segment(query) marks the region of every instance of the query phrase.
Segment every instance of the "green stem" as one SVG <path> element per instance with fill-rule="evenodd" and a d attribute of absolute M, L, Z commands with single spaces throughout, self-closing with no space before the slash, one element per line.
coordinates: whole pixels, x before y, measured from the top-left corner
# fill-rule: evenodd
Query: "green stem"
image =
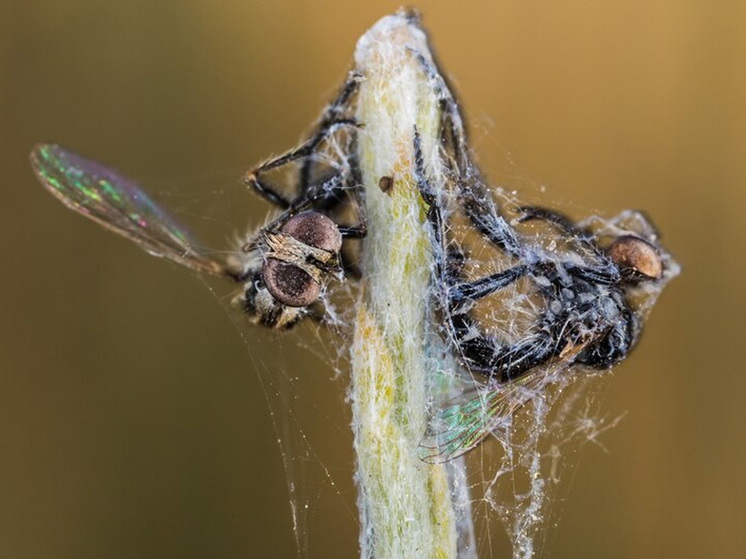
<path fill-rule="evenodd" d="M 433 366 L 431 340 L 436 339 L 429 304 L 431 257 L 425 212 L 413 174 L 413 136 L 415 125 L 421 136 L 426 167 L 437 186 L 441 166 L 438 156 L 440 109 L 438 96 L 413 51 L 432 59 L 423 30 L 402 14 L 383 18 L 360 39 L 356 52 L 356 68 L 363 76 L 359 94 L 357 119 L 364 124 L 359 140 L 359 157 L 365 189 L 368 234 L 363 246 L 363 265 L 366 281 L 358 304 L 352 360 L 352 401 L 361 524 L 361 552 L 363 557 L 390 558 L 421 557 L 455 558 L 458 554 L 459 525 L 463 524 L 462 512 L 454 507 L 449 479 L 449 466 L 424 464 L 418 457 L 417 447 L 426 428 L 427 387 Z M 393 178 L 393 186 L 384 192 L 379 186 L 380 177 Z"/>

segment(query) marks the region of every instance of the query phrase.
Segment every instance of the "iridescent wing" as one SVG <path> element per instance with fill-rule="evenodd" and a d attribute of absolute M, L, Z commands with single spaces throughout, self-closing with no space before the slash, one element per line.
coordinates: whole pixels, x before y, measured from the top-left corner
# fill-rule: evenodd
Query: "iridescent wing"
<path fill-rule="evenodd" d="M 543 376 L 541 373 L 534 373 L 512 382 L 491 387 L 479 387 L 450 402 L 436 411 L 420 444 L 419 451 L 420 459 L 428 463 L 443 463 L 458 457 L 478 446 L 489 434 L 508 424 L 513 414 L 533 396 L 531 385 L 538 385 Z"/>
<path fill-rule="evenodd" d="M 508 427 L 516 411 L 545 390 L 560 375 L 567 374 L 574 358 L 587 344 L 582 344 L 567 349 L 562 355 L 546 368 L 535 370 L 528 374 L 511 382 L 487 386 L 477 386 L 438 409 L 430 420 L 427 430 L 419 446 L 419 458 L 428 463 L 443 463 L 458 457 L 477 447 L 489 434 Z"/>
<path fill-rule="evenodd" d="M 112 169 L 52 144 L 39 144 L 33 150 L 30 156 L 32 167 L 40 182 L 67 207 L 90 218 L 102 226 L 130 239 L 152 255 L 166 258 L 199 272 L 214 275 L 226 275 L 225 267 L 219 262 L 205 255 L 196 242 L 192 240 L 186 230 L 157 205 L 132 181 Z"/>

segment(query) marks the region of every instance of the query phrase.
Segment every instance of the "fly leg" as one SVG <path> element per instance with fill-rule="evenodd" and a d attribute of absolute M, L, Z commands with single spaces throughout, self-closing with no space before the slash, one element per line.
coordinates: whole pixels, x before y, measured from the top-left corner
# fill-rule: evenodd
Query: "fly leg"
<path fill-rule="evenodd" d="M 491 294 L 500 289 L 506 287 L 529 273 L 530 267 L 526 265 L 519 265 L 500 272 L 496 273 L 474 281 L 460 283 L 450 286 L 448 291 L 449 307 L 455 309 L 460 303 L 474 301 Z"/>
<path fill-rule="evenodd" d="M 365 214 L 362 208 L 362 204 L 358 196 L 351 196 L 357 219 L 357 223 L 353 225 L 338 226 L 343 239 L 363 239 L 367 234 L 367 222 Z M 341 255 L 342 265 L 345 276 L 354 279 L 360 279 L 362 276 L 362 271 L 357 263 L 349 256 L 349 252 L 343 251 Z"/>
<path fill-rule="evenodd" d="M 465 214 L 479 232 L 485 236 L 502 251 L 514 257 L 520 258 L 522 251 L 514 230 L 498 212 L 494 202 L 477 169 L 470 160 L 468 152 L 467 131 L 458 109 L 458 103 L 447 81 L 437 70 L 435 65 L 417 51 L 413 51 L 424 71 L 430 80 L 440 100 L 441 110 L 441 141 L 445 155 L 444 159 L 457 184 L 460 202 Z"/>
<path fill-rule="evenodd" d="M 445 226 L 437 194 L 428 179 L 426 174 L 422 152 L 421 137 L 415 126 L 414 133 L 414 164 L 413 175 L 423 200 L 428 207 L 427 217 L 430 224 L 435 271 L 436 287 L 441 293 L 441 302 L 445 302 L 449 285 L 453 283 L 447 261 L 448 250 L 445 232 Z"/>
<path fill-rule="evenodd" d="M 512 345 L 503 343 L 494 336 L 484 331 L 482 325 L 470 313 L 470 303 L 507 286 L 530 273 L 531 267 L 523 264 L 472 282 L 460 281 L 463 256 L 460 251 L 449 249 L 447 245 L 445 224 L 436 193 L 426 177 L 421 149 L 421 138 L 415 129 L 414 140 L 414 176 L 424 202 L 428 205 L 428 220 L 431 226 L 435 266 L 435 281 L 441 309 L 445 316 L 446 329 L 457 352 L 468 369 L 501 383 L 517 379 L 533 368 L 547 361 L 557 354 L 558 345 L 549 333 L 541 328 L 525 340 Z"/>
<path fill-rule="evenodd" d="M 577 241 L 585 247 L 596 254 L 600 254 L 598 249 L 587 233 L 579 228 L 569 220 L 566 216 L 559 212 L 541 207 L 531 206 L 524 206 L 519 208 L 522 215 L 516 220 L 520 223 L 524 223 L 529 221 L 538 220 L 544 221 L 550 223 L 556 227 L 561 231 Z"/>
<path fill-rule="evenodd" d="M 462 360 L 469 371 L 483 375 L 499 383 L 506 383 L 517 379 L 525 375 L 532 369 L 545 363 L 560 353 L 562 344 L 558 344 L 549 333 L 542 331 L 512 345 L 502 344 L 493 336 L 482 334 L 474 336 L 475 321 L 467 314 L 460 314 L 453 317 L 451 321 L 457 349 Z"/>
<path fill-rule="evenodd" d="M 310 141 L 318 140 L 317 144 L 324 140 L 327 130 L 336 123 L 344 121 L 355 122 L 351 115 L 352 100 L 363 78 L 361 74 L 355 71 L 351 71 L 346 82 L 340 90 L 337 96 L 328 106 L 322 115 L 316 127 L 316 132 Z M 313 158 L 306 158 L 301 167 L 299 179 L 300 190 L 307 188 L 311 177 L 313 162 Z"/>
<path fill-rule="evenodd" d="M 244 180 L 245 184 L 262 197 L 283 209 L 289 208 L 292 203 L 285 195 L 281 193 L 273 186 L 263 181 L 261 177 L 264 173 L 281 167 L 296 160 L 305 158 L 306 162 L 324 140 L 338 130 L 347 127 L 358 127 L 358 123 L 353 119 L 341 119 L 332 122 L 313 137 L 298 147 L 293 149 L 278 157 L 263 163 L 246 174 Z M 298 196 L 302 197 L 308 189 L 308 184 L 300 183 Z"/>

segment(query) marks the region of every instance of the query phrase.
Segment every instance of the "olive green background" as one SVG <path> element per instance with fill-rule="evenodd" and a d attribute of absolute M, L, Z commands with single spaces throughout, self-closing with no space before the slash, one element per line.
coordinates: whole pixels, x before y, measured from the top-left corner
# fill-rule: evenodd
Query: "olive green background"
<path fill-rule="evenodd" d="M 336 378 L 321 360 L 295 346 L 310 330 L 289 341 L 246 328 L 246 346 L 210 292 L 178 268 L 155 259 L 65 209 L 35 182 L 26 157 L 36 141 L 53 140 L 109 163 L 163 192 L 192 192 L 183 202 L 217 218 L 214 234 L 261 223 L 267 205 L 241 193 L 237 178 L 250 165 L 295 144 L 345 75 L 358 36 L 398 4 L 390 2 L 121 1 L 0 1 L 0 558 L 295 557 L 296 550 L 281 451 L 275 440 L 299 438 L 287 418 L 302 419 L 311 470 L 329 469 L 318 493 L 304 484 L 308 557 L 354 557 L 357 553 L 357 525 L 344 376 Z M 613 2 L 500 0 L 475 2 L 421 2 L 420 7 L 444 66 L 465 105 L 484 169 L 496 182 L 535 193 L 545 184 L 544 202 L 565 204 L 577 218 L 597 210 L 610 215 L 628 206 L 649 211 L 684 270 L 662 295 L 638 350 L 607 383 L 601 412 L 611 416 L 627 411 L 624 420 L 602 438 L 607 451 L 588 445 L 560 502 L 559 526 L 544 548 L 547 557 L 741 557 L 746 546 L 746 417 L 744 247 L 746 243 L 746 3 L 741 1 L 665 0 Z M 279 433 L 275 431 L 255 367 L 265 363 L 263 378 L 298 375 L 305 413 L 285 416 L 277 392 L 269 396 Z M 494 557 L 505 557 L 505 540 L 496 526 Z"/>

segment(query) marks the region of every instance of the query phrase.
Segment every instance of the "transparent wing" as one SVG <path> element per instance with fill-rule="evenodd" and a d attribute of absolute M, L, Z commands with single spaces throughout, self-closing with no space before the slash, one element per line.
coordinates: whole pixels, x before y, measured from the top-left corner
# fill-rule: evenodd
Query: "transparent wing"
<path fill-rule="evenodd" d="M 569 349 L 547 368 L 539 369 L 511 382 L 487 387 L 479 386 L 463 394 L 436 411 L 420 444 L 419 451 L 420 459 L 428 463 L 443 463 L 458 457 L 475 448 L 491 433 L 509 425 L 511 419 L 516 411 L 547 388 L 559 375 L 566 374 L 574 357 L 583 349 L 585 343 Z"/>
<path fill-rule="evenodd" d="M 187 231 L 158 206 L 132 181 L 112 169 L 52 144 L 39 144 L 33 150 L 30 157 L 33 169 L 40 182 L 67 207 L 90 218 L 104 227 L 132 240 L 149 253 L 153 255 L 166 258 L 199 272 L 214 275 L 226 275 L 225 267 L 219 262 L 205 255 L 190 237 Z"/>
<path fill-rule="evenodd" d="M 420 459 L 428 463 L 443 463 L 463 455 L 477 446 L 492 432 L 508 422 L 516 410 L 526 403 L 531 396 L 530 384 L 538 384 L 543 375 L 536 373 L 515 381 L 487 388 L 479 387 L 450 402 L 436 411 L 420 444 L 419 453 Z"/>

